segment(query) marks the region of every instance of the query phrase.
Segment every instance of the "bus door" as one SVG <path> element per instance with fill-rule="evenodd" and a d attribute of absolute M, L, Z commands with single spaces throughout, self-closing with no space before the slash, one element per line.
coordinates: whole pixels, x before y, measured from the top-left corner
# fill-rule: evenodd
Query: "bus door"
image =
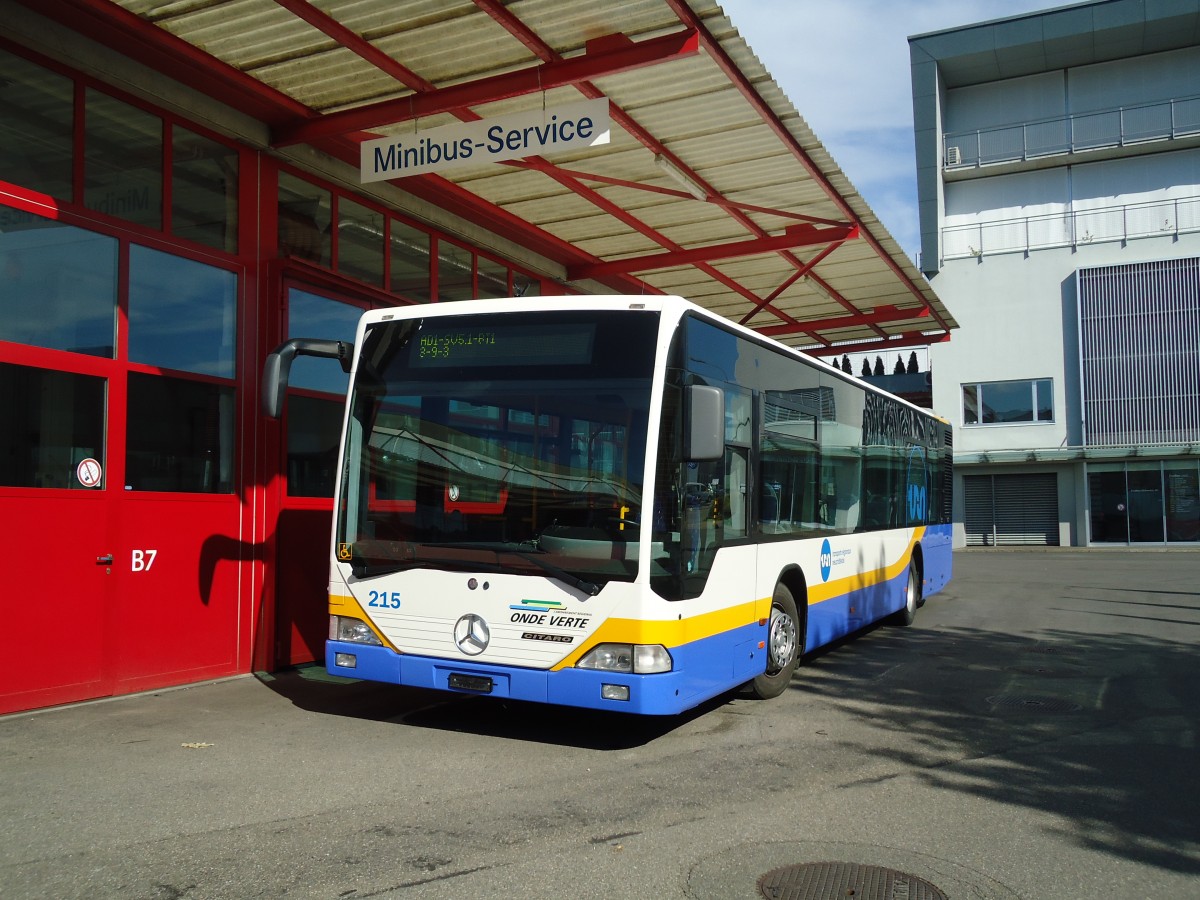
<path fill-rule="evenodd" d="M 328 630 L 329 555 L 337 461 L 348 377 L 333 360 L 301 356 L 292 365 L 283 420 L 282 477 L 276 480 L 280 490 L 276 534 L 274 660 L 277 666 L 297 665 L 322 659 Z M 368 304 L 344 297 L 335 298 L 304 285 L 285 285 L 286 336 L 354 341 L 358 320 Z"/>

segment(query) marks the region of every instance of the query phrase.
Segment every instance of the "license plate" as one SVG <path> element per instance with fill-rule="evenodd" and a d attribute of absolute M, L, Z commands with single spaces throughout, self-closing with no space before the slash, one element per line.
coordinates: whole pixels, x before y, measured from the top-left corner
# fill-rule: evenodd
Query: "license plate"
<path fill-rule="evenodd" d="M 493 679 L 489 677 L 470 675 L 459 673 L 450 673 L 448 680 L 448 684 L 450 688 L 465 690 L 480 693 L 491 693 L 493 689 Z"/>

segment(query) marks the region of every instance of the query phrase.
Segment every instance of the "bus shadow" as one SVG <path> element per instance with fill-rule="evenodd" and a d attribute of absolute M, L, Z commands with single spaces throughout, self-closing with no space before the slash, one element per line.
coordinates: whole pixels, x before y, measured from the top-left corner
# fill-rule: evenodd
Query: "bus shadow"
<path fill-rule="evenodd" d="M 958 627 L 914 628 L 870 627 L 807 656 L 790 688 L 869 727 L 872 738 L 840 742 L 845 754 L 889 758 L 905 775 L 942 791 L 970 794 L 1009 808 L 1021 807 L 1050 815 L 1046 829 L 1091 850 L 1174 871 L 1200 873 L 1200 824 L 1192 799 L 1200 785 L 1193 740 L 1200 731 L 1200 692 L 1194 691 L 1198 658 L 1194 646 L 1181 641 L 1128 634 L 1101 634 L 1046 628 L 1035 637 Z M 929 606 L 955 598 L 949 593 L 931 599 Z"/>
<path fill-rule="evenodd" d="M 257 676 L 262 684 L 298 707 L 314 714 L 363 719 L 408 727 L 454 732 L 592 750 L 627 750 L 650 744 L 731 701 L 732 695 L 715 698 L 677 716 L 640 716 L 624 713 L 582 709 L 506 699 L 452 694 L 446 692 L 382 684 L 327 675 L 325 667 L 315 664 Z"/>

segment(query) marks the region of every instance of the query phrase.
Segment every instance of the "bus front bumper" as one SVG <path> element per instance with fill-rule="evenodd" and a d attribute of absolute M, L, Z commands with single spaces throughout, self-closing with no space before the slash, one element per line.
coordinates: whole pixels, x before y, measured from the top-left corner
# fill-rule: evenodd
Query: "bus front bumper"
<path fill-rule="evenodd" d="M 549 671 L 395 653 L 388 648 L 338 641 L 326 641 L 326 669 L 333 675 L 405 686 L 528 701 L 648 715 L 675 715 L 697 703 L 694 681 L 686 681 L 682 671 L 643 675 L 574 668 Z M 628 699 L 608 699 L 626 693 Z"/>

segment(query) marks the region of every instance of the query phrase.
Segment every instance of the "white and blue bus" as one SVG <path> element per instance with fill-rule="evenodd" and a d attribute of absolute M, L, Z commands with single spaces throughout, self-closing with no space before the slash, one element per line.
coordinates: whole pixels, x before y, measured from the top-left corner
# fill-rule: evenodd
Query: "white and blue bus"
<path fill-rule="evenodd" d="M 801 655 L 883 618 L 907 625 L 924 599 L 945 586 L 951 575 L 951 431 L 944 420 L 677 297 L 576 297 L 429 304 L 366 312 L 353 344 L 293 338 L 268 357 L 263 400 L 268 415 L 279 416 L 294 355 L 338 356 L 351 373 L 330 547 L 328 671 L 333 674 L 406 686 L 645 714 L 675 714 L 742 685 L 762 699 L 785 691 Z"/>

